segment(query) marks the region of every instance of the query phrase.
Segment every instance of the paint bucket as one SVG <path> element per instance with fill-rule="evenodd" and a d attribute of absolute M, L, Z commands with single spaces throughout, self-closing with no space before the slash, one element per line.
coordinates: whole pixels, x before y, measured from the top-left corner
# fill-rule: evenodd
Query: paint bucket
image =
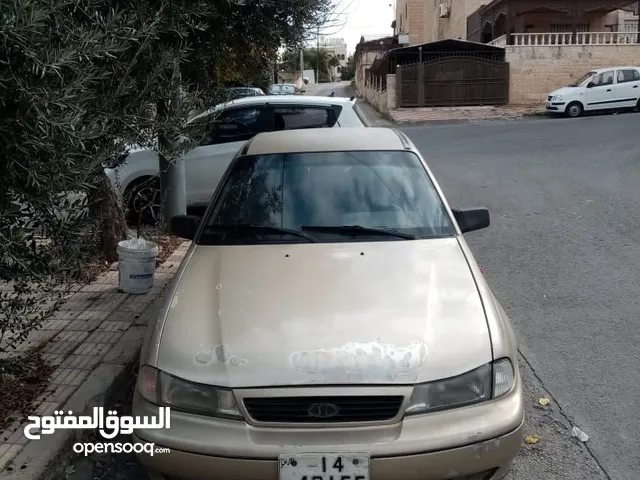
<path fill-rule="evenodd" d="M 143 294 L 149 292 L 153 287 L 156 263 L 158 252 L 157 244 L 140 238 L 133 238 L 119 242 L 117 249 L 118 257 L 119 290 L 132 294 Z"/>

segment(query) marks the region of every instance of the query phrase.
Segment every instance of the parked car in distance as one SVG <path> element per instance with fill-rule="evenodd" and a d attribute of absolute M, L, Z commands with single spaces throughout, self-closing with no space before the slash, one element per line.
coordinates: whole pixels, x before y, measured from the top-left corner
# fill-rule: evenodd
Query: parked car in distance
<path fill-rule="evenodd" d="M 603 110 L 634 109 L 640 110 L 640 67 L 609 67 L 590 71 L 574 83 L 554 91 L 549 94 L 546 101 L 546 112 L 550 114 L 563 114 L 570 117 L 579 117 L 585 112 L 589 112 Z"/>
<path fill-rule="evenodd" d="M 352 99 L 305 96 L 255 96 L 243 98 L 219 105 L 191 119 L 188 123 L 204 122 L 207 132 L 196 147 L 184 154 L 186 177 L 187 206 L 192 207 L 206 206 L 215 190 L 222 175 L 237 151 L 256 134 L 268 131 L 310 128 L 345 127 L 367 127 L 366 119 Z M 153 222 L 158 216 L 160 203 L 158 175 L 159 171 L 158 156 L 155 150 L 133 147 L 124 155 L 126 161 L 117 158 L 105 165 L 105 171 L 123 204 L 131 214 L 129 221 L 134 222 L 141 213 L 145 222 Z"/>
<path fill-rule="evenodd" d="M 391 128 L 287 130 L 257 135 L 235 156 L 203 217 L 179 216 L 172 218 L 172 233 L 192 241 L 163 309 L 149 325 L 143 343 L 132 414 L 137 418 L 158 416 L 160 407 L 170 407 L 171 429 L 136 428 L 132 441 L 170 450 L 162 455 L 137 454 L 154 479 L 316 479 L 385 480 L 502 479 L 520 450 L 523 438 L 524 404 L 516 340 L 510 320 L 490 290 L 462 234 L 490 226 L 487 209 L 452 210 L 421 154 L 404 134 Z"/>
<path fill-rule="evenodd" d="M 265 92 L 261 89 L 257 87 L 231 87 L 226 90 L 229 96 L 229 100 L 233 100 L 246 97 L 257 96 L 264 96 Z"/>
<path fill-rule="evenodd" d="M 268 92 L 269 95 L 294 95 L 299 94 L 301 90 L 293 84 L 274 84 L 269 87 Z"/>

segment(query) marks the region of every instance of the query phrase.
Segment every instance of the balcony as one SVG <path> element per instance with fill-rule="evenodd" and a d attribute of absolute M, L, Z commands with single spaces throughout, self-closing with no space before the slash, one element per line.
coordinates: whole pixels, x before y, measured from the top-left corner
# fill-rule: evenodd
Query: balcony
<path fill-rule="evenodd" d="M 579 32 L 575 34 L 571 33 L 515 33 L 511 34 L 513 46 L 531 46 L 554 45 L 609 45 L 632 44 L 638 44 L 639 32 Z M 506 45 L 506 35 L 494 40 L 498 41 L 503 38 Z"/>
<path fill-rule="evenodd" d="M 640 32 L 579 32 L 575 34 L 575 41 L 573 41 L 574 33 L 511 33 L 511 46 L 545 46 L 568 45 L 619 45 L 636 44 L 640 46 Z M 503 35 L 487 43 L 490 45 L 503 48 L 507 46 L 507 35 Z"/>

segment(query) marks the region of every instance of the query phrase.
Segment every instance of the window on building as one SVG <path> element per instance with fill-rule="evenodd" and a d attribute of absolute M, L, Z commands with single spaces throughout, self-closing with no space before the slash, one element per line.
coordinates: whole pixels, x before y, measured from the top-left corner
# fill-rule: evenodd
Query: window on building
<path fill-rule="evenodd" d="M 624 23 L 624 31 L 627 33 L 637 33 L 638 31 L 638 21 L 634 20 L 625 20 Z"/>

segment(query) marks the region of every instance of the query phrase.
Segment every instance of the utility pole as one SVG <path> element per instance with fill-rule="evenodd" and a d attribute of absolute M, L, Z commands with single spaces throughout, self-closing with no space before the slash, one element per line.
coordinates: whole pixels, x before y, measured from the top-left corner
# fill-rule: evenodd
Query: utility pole
<path fill-rule="evenodd" d="M 317 40 L 316 71 L 316 84 L 320 83 L 319 75 L 320 55 L 320 28 L 318 25 L 317 32 Z"/>
<path fill-rule="evenodd" d="M 300 50 L 300 78 L 304 88 L 304 50 L 302 47 Z"/>

